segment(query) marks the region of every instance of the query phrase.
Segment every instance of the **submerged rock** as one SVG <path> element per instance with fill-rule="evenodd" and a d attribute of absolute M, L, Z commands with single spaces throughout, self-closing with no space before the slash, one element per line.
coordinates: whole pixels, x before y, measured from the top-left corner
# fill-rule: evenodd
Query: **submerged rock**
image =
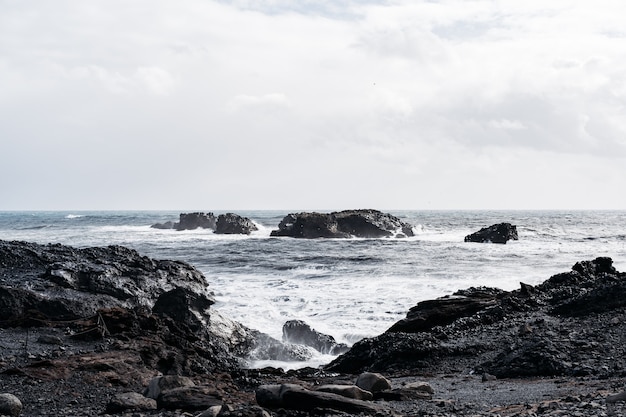
<path fill-rule="evenodd" d="M 484 243 L 488 242 L 505 244 L 509 240 L 518 240 L 518 236 L 516 226 L 509 223 L 499 223 L 480 230 L 472 234 L 466 236 L 464 240 L 466 242 L 473 242 Z"/>
<path fill-rule="evenodd" d="M 412 226 L 392 215 L 375 210 L 349 210 L 338 212 L 327 213 L 304 212 L 285 216 L 278 226 L 278 230 L 273 230 L 270 236 L 279 236 L 301 238 L 341 238 L 358 237 L 362 238 L 401 237 L 413 236 Z"/>

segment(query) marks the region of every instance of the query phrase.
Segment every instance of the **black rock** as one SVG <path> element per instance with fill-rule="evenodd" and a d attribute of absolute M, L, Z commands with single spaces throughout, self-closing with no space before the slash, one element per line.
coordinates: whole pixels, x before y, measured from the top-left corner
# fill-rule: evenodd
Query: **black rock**
<path fill-rule="evenodd" d="M 258 230 L 257 226 L 248 218 L 231 213 L 220 214 L 217 219 L 215 230 L 215 234 L 249 234 L 253 231 Z"/>
<path fill-rule="evenodd" d="M 212 229 L 214 230 L 216 227 L 216 219 L 213 213 L 207 213 L 196 212 L 192 213 L 181 213 L 179 217 L 179 222 L 173 225 L 176 230 L 191 230 L 199 228 Z"/>
<path fill-rule="evenodd" d="M 300 238 L 347 238 L 351 237 L 370 238 L 376 238 L 398 236 L 413 236 L 412 226 L 389 214 L 374 210 L 346 210 L 346 211 L 327 213 L 312 213 L 306 212 L 286 215 L 278 226 L 278 230 L 271 231 L 271 236 L 282 236 Z"/>
<path fill-rule="evenodd" d="M 480 230 L 465 237 L 464 242 L 474 242 L 483 243 L 487 242 L 504 244 L 509 240 L 518 240 L 518 236 L 516 226 L 509 223 L 499 223 Z"/>
<path fill-rule="evenodd" d="M 481 287 L 483 288 L 472 288 L 463 292 L 458 292 L 451 296 L 447 296 L 433 300 L 419 302 L 416 306 L 411 308 L 407 314 L 406 318 L 395 323 L 387 332 L 400 332 L 415 333 L 429 330 L 436 326 L 447 325 L 460 318 L 472 315 L 480 311 L 497 304 L 496 297 L 504 292 L 498 289 Z"/>
<path fill-rule="evenodd" d="M 381 372 L 435 372 L 439 373 L 472 371 L 495 375 L 499 378 L 564 375 L 569 376 L 592 375 L 607 377 L 624 375 L 622 359 L 626 353 L 626 274 L 616 271 L 610 258 L 597 258 L 591 261 L 577 262 L 569 272 L 554 275 L 543 283 L 535 286 L 521 284 L 521 288 L 511 292 L 485 288 L 474 288 L 457 292 L 456 296 L 418 303 L 406 317 L 384 334 L 356 342 L 350 350 L 326 366 L 326 370 L 334 372 L 358 373 L 366 371 Z"/>
<path fill-rule="evenodd" d="M 312 347 L 322 353 L 335 355 L 340 354 L 348 350 L 348 346 L 344 344 L 338 344 L 332 336 L 321 333 L 313 329 L 306 323 L 300 320 L 292 320 L 286 322 L 283 326 L 282 330 L 284 342 L 295 344 L 300 344 Z"/>

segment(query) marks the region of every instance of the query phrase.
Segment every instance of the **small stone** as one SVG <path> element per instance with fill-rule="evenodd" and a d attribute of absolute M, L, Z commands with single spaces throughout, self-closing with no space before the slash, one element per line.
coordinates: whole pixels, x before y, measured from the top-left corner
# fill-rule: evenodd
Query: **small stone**
<path fill-rule="evenodd" d="M 0 396 L 0 415 L 5 415 L 13 417 L 18 417 L 21 413 L 23 407 L 21 402 L 18 397 L 12 394 L 8 393 L 2 393 Z"/>
<path fill-rule="evenodd" d="M 365 373 L 360 374 L 356 381 L 356 386 L 360 388 L 373 393 L 386 390 L 391 389 L 391 382 L 386 378 L 382 375 L 378 373 L 365 372 Z"/>
<path fill-rule="evenodd" d="M 126 393 L 121 393 L 114 395 L 106 408 L 106 412 L 111 413 L 116 413 L 130 411 L 134 411 L 157 410 L 157 405 L 156 400 L 145 397 L 139 393 L 131 392 Z"/>

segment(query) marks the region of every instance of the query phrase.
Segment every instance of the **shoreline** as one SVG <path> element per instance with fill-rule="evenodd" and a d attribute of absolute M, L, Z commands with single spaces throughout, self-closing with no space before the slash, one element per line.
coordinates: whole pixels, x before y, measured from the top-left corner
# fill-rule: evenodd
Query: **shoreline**
<path fill-rule="evenodd" d="M 244 369 L 235 361 L 263 341 L 267 350 L 293 348 L 231 322 L 228 334 L 216 334 L 196 320 L 202 315 L 209 320 L 211 300 L 198 270 L 186 263 L 153 260 L 125 247 L 75 249 L 64 246 L 0 241 L 0 325 L 0 392 L 16 395 L 23 403 L 22 416 L 200 416 L 207 400 L 219 402 L 222 416 L 283 416 L 282 407 L 260 409 L 256 397 L 259 387 L 295 384 L 308 393 L 325 384 L 351 386 L 362 371 L 380 372 L 392 385 L 367 407 L 371 414 L 394 416 L 441 416 L 558 414 L 595 415 L 623 413 L 623 403 L 606 403 L 609 395 L 623 392 L 626 368 L 626 274 L 614 270 L 610 257 L 578 262 L 571 271 L 558 274 L 536 286 L 522 284 L 519 290 L 465 289 L 456 295 L 420 303 L 409 311 L 401 333 L 388 332 L 360 342 L 327 366 L 286 371 L 274 368 Z M 158 375 L 186 376 L 194 385 L 183 393 L 190 398 L 149 408 L 108 409 L 118 393 L 133 393 L 140 396 Z M 289 410 L 286 415 L 356 415 L 348 411 L 322 411 L 317 407 Z M 84 313 L 96 307 L 105 328 L 85 339 L 83 332 L 94 327 Z M 419 380 L 427 383 L 435 393 L 425 396 L 406 389 Z M 434 313 L 439 320 L 428 328 L 412 328 Z M 158 276 L 161 280 L 154 293 L 146 292 L 145 283 Z M 34 292 L 33 288 L 45 289 L 46 298 Z M 73 320 L 62 315 L 81 313 Z M 80 298 L 66 298 L 79 292 Z"/>

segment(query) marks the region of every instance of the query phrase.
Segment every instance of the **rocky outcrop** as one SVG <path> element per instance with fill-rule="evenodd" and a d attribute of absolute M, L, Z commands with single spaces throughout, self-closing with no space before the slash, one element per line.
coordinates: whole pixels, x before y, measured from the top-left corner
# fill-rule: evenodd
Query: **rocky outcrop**
<path fill-rule="evenodd" d="M 472 234 L 466 236 L 464 240 L 465 242 L 469 242 L 488 243 L 486 242 L 505 244 L 509 240 L 518 240 L 518 236 L 516 226 L 509 223 L 499 223 L 480 230 Z"/>
<path fill-rule="evenodd" d="M 537 376 L 569 376 L 592 375 L 603 377 L 626 375 L 626 362 L 622 359 L 626 353 L 626 274 L 616 271 L 609 257 L 576 263 L 570 272 L 555 275 L 540 285 L 532 286 L 522 283 L 520 289 L 509 292 L 485 288 L 462 290 L 455 296 L 418 304 L 404 319 L 380 336 L 359 341 L 348 351 L 326 367 L 328 371 L 356 373 L 365 371 L 380 372 L 465 372 L 486 373 L 501 378 Z"/>
<path fill-rule="evenodd" d="M 402 237 L 413 236 L 412 226 L 392 215 L 375 210 L 346 210 L 346 211 L 327 213 L 313 213 L 305 212 L 287 215 L 280 223 L 277 230 L 271 231 L 271 236 L 303 238 L 341 238 L 358 237 L 363 238 Z"/>
<path fill-rule="evenodd" d="M 170 221 L 162 223 L 158 223 L 151 226 L 152 228 L 161 229 L 174 229 L 179 231 L 186 230 L 193 230 L 198 228 L 211 229 L 217 234 L 248 234 L 259 229 L 249 218 L 232 213 L 221 214 L 216 218 L 213 213 L 206 213 L 196 212 L 194 213 L 181 213 L 179 222 L 174 222 Z"/>
<path fill-rule="evenodd" d="M 284 342 L 292 344 L 299 344 L 311 347 L 324 354 L 338 355 L 348 350 L 348 345 L 337 343 L 334 337 L 319 332 L 312 328 L 306 323 L 300 320 L 290 320 L 284 324 L 282 330 L 283 336 L 282 338 Z"/>
<path fill-rule="evenodd" d="M 212 213 L 193 212 L 195 213 L 180 213 L 178 222 L 168 221 L 151 225 L 152 228 L 159 229 L 173 229 L 181 231 L 184 230 L 192 230 L 200 228 L 211 229 L 216 229 L 216 216 Z"/>
<path fill-rule="evenodd" d="M 257 227 L 249 218 L 243 217 L 233 213 L 228 213 L 226 214 L 220 214 L 217 219 L 216 227 L 214 232 L 217 234 L 249 234 L 253 231 L 258 231 Z"/>
<path fill-rule="evenodd" d="M 254 354 L 255 359 L 303 359 L 296 355 L 302 348 L 284 343 L 230 320 L 211 310 L 214 300 L 206 279 L 200 271 L 183 262 L 151 259 L 125 247 L 118 246 L 78 249 L 62 245 L 41 245 L 32 243 L 0 241 L 0 328 L 11 326 L 62 328 L 69 330 L 74 339 L 89 340 L 109 338 L 120 341 L 120 345 L 141 352 L 142 360 L 146 366 L 164 373 L 195 373 L 218 369 L 234 369 L 241 366 L 242 359 Z"/>
<path fill-rule="evenodd" d="M 174 228 L 177 230 L 193 230 L 199 228 L 211 229 L 215 229 L 216 225 L 216 219 L 213 213 L 193 212 L 195 213 L 181 213 L 179 216 L 179 222 L 174 224 Z"/>
<path fill-rule="evenodd" d="M 414 333 L 426 331 L 437 326 L 447 325 L 462 317 L 470 316 L 480 311 L 497 304 L 497 297 L 505 292 L 499 289 L 482 287 L 480 288 L 471 288 L 467 290 L 457 292 L 451 296 L 447 296 L 433 300 L 428 300 L 420 302 L 408 312 L 406 318 L 395 323 L 388 331 L 391 332 L 399 332 Z"/>

